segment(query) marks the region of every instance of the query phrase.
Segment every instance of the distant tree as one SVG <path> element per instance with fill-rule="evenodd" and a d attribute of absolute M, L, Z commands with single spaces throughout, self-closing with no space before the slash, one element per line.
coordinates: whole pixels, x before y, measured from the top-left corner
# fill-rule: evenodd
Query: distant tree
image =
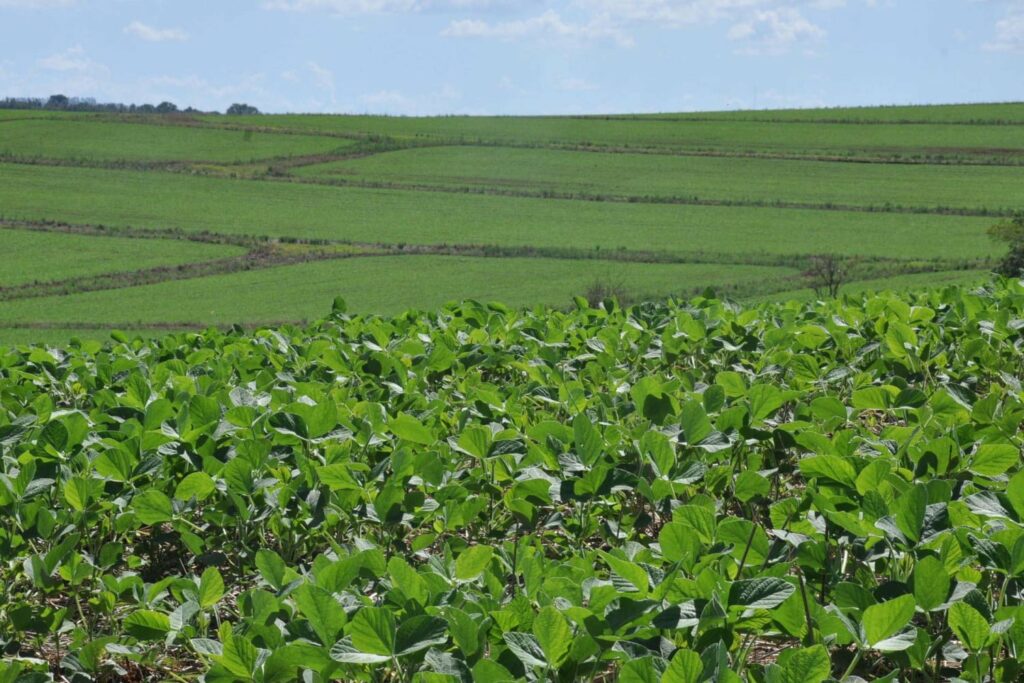
<path fill-rule="evenodd" d="M 226 115 L 237 116 L 259 115 L 260 113 L 256 107 L 242 103 L 234 103 L 226 111 Z"/>
<path fill-rule="evenodd" d="M 1017 212 L 1013 217 L 1004 220 L 990 227 L 988 231 L 989 236 L 996 241 L 1009 245 L 1009 251 L 1000 261 L 994 270 L 999 274 L 1008 277 L 1024 277 L 1024 212 Z"/>
<path fill-rule="evenodd" d="M 48 109 L 57 109 L 62 110 L 67 109 L 70 101 L 67 96 L 60 94 L 57 94 L 50 96 L 45 106 Z"/>
<path fill-rule="evenodd" d="M 811 255 L 808 267 L 802 274 L 819 298 L 835 298 L 848 273 L 848 263 L 840 257 L 834 254 Z"/>
<path fill-rule="evenodd" d="M 174 113 L 178 112 L 178 108 L 175 104 L 168 101 L 164 101 L 157 105 L 156 109 L 157 113 L 163 114 L 167 114 Z"/>

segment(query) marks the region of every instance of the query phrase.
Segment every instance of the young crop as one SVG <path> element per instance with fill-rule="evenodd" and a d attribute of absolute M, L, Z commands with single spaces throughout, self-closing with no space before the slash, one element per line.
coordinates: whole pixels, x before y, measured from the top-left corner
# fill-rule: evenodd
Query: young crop
<path fill-rule="evenodd" d="M 1021 464 L 1024 285 L 1008 280 L 981 289 L 744 307 L 713 299 L 620 308 L 613 303 L 524 311 L 473 302 L 391 318 L 347 315 L 340 301 L 332 317 L 311 327 L 179 334 L 159 340 L 0 349 L 0 680 L 355 681 L 560 681 L 818 683 L 829 680 L 1019 681 L 1024 639 L 1024 469 Z"/>

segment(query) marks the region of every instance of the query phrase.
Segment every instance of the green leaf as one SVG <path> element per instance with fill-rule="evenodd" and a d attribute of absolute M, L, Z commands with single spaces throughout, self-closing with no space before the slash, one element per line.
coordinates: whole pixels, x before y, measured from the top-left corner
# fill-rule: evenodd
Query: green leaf
<path fill-rule="evenodd" d="M 950 588 L 950 578 L 942 561 L 932 556 L 927 556 L 916 563 L 912 576 L 913 593 L 918 606 L 925 611 L 933 611 L 946 602 Z"/>
<path fill-rule="evenodd" d="M 362 490 L 360 484 L 352 477 L 350 465 L 343 463 L 329 465 L 316 467 L 317 475 L 321 482 L 333 491 L 349 490 L 356 491 Z"/>
<path fill-rule="evenodd" d="M 200 501 L 204 500 L 217 489 L 214 481 L 209 475 L 204 472 L 194 472 L 182 479 L 175 490 L 174 498 L 178 500 L 185 501 L 195 498 Z"/>
<path fill-rule="evenodd" d="M 443 619 L 419 614 L 403 622 L 395 635 L 395 648 L 397 656 L 402 656 L 418 652 L 434 645 L 443 645 L 448 641 L 447 624 Z"/>
<path fill-rule="evenodd" d="M 528 668 L 535 667 L 545 667 L 547 664 L 543 650 L 533 635 L 527 633 L 515 632 L 507 632 L 503 634 L 503 638 L 506 644 L 516 657 Z"/>
<path fill-rule="evenodd" d="M 896 634 L 908 624 L 914 615 L 916 603 L 913 597 L 909 595 L 904 595 L 894 599 L 867 607 L 864 611 L 862 621 L 867 642 L 872 647 Z"/>
<path fill-rule="evenodd" d="M 481 575 L 486 569 L 490 563 L 493 555 L 493 548 L 489 546 L 477 545 L 463 550 L 456 560 L 455 570 L 456 578 L 461 581 L 470 581 L 475 579 Z"/>
<path fill-rule="evenodd" d="M 292 683 L 303 679 L 299 671 L 305 670 L 320 671 L 329 661 L 326 650 L 317 646 L 306 643 L 290 643 L 290 644 L 275 648 L 263 666 L 263 683 Z"/>
<path fill-rule="evenodd" d="M 357 612 L 350 625 L 349 632 L 352 644 L 359 652 L 384 656 L 390 656 L 395 654 L 396 625 L 392 613 L 387 609 L 375 607 L 364 607 Z"/>
<path fill-rule="evenodd" d="M 480 627 L 469 614 L 457 608 L 447 607 L 444 611 L 444 615 L 448 622 L 449 631 L 455 644 L 467 659 L 473 656 L 480 648 Z"/>
<path fill-rule="evenodd" d="M 729 607 L 740 607 L 754 609 L 771 609 L 779 605 L 795 592 L 795 586 L 783 579 L 771 577 L 764 577 L 733 582 L 729 589 L 728 601 Z"/>
<path fill-rule="evenodd" d="M 686 558 L 695 556 L 700 549 L 700 543 L 695 537 L 690 527 L 678 522 L 671 522 L 663 526 L 659 534 L 659 543 L 664 557 L 670 562 L 679 562 Z"/>
<path fill-rule="evenodd" d="M 978 653 L 987 646 L 991 628 L 986 618 L 973 607 L 965 602 L 956 602 L 949 607 L 948 614 L 948 622 L 950 627 L 967 650 L 973 653 Z"/>
<path fill-rule="evenodd" d="M 854 488 L 857 474 L 853 466 L 846 459 L 833 455 L 819 455 L 800 459 L 798 465 L 802 475 L 807 479 L 818 478 L 823 478 L 849 487 Z"/>
<path fill-rule="evenodd" d="M 695 401 L 689 401 L 683 406 L 680 417 L 680 422 L 686 442 L 692 445 L 698 443 L 708 436 L 714 430 L 701 402 Z"/>
<path fill-rule="evenodd" d="M 350 638 L 344 638 L 333 645 L 330 650 L 330 659 L 341 663 L 362 665 L 371 664 L 377 664 L 390 661 L 392 659 L 391 655 L 380 655 L 363 652 L 354 647 Z"/>
<path fill-rule="evenodd" d="M 170 521 L 174 515 L 170 499 L 160 491 L 154 489 L 150 489 L 132 498 L 132 508 L 139 520 L 143 523 L 149 525 L 155 525 Z"/>
<path fill-rule="evenodd" d="M 758 422 L 764 420 L 784 405 L 788 399 L 786 394 L 773 385 L 769 384 L 756 384 L 750 388 L 748 393 L 751 409 L 751 417 L 753 421 Z"/>
<path fill-rule="evenodd" d="M 171 629 L 169 615 L 150 610 L 140 610 L 129 615 L 122 621 L 125 632 L 137 639 L 145 641 L 153 641 L 162 640 Z"/>
<path fill-rule="evenodd" d="M 225 591 L 225 585 L 222 577 L 219 571 L 214 567 L 209 567 L 202 574 L 198 590 L 198 602 L 203 609 L 208 609 L 216 605 L 224 595 Z"/>
<path fill-rule="evenodd" d="M 1006 495 L 1012 506 L 1019 518 L 1024 518 L 1024 469 L 1014 475 L 1010 480 L 1006 489 Z"/>
<path fill-rule="evenodd" d="M 222 655 L 213 657 L 214 661 L 225 667 L 228 671 L 244 680 L 251 680 L 256 670 L 259 657 L 259 652 L 246 637 L 235 635 L 226 639 L 223 645 Z"/>
<path fill-rule="evenodd" d="M 654 657 L 649 655 L 643 657 L 631 659 L 625 662 L 620 671 L 617 681 L 620 683 L 659 683 L 660 679 L 660 673 L 654 662 Z"/>
<path fill-rule="evenodd" d="M 422 606 L 427 606 L 429 598 L 429 592 L 426 581 L 402 558 L 395 556 L 388 562 L 388 572 L 391 578 L 392 586 L 397 589 L 409 599 L 414 601 Z"/>
<path fill-rule="evenodd" d="M 640 593 L 645 595 L 649 589 L 649 577 L 646 571 L 640 566 L 626 560 L 621 559 L 601 550 L 601 555 L 613 573 L 622 579 L 630 586 Z M 624 590 L 621 586 L 619 590 Z"/>
<path fill-rule="evenodd" d="M 545 655 L 547 662 L 557 669 L 564 661 L 573 642 L 573 631 L 567 619 L 559 610 L 552 606 L 548 606 L 543 608 L 533 622 L 532 630 Z"/>
<path fill-rule="evenodd" d="M 405 413 L 400 413 L 397 417 L 391 420 L 389 426 L 391 431 L 400 438 L 407 441 L 424 445 L 432 445 L 436 440 L 433 434 L 419 420 Z"/>
<path fill-rule="evenodd" d="M 691 650 L 680 649 L 673 656 L 668 667 L 662 676 L 660 683 L 698 683 L 702 680 L 703 664 L 699 655 Z"/>
<path fill-rule="evenodd" d="M 844 422 L 847 420 L 847 410 L 843 403 L 831 396 L 823 396 L 815 399 L 811 402 L 811 412 L 818 420 L 823 421 L 838 419 Z"/>
<path fill-rule="evenodd" d="M 273 551 L 265 549 L 261 549 L 256 553 L 255 564 L 260 573 L 263 578 L 274 590 L 279 591 L 284 587 L 286 572 L 286 566 L 283 560 L 278 554 Z"/>
<path fill-rule="evenodd" d="M 830 678 L 831 672 L 831 661 L 827 649 L 822 645 L 817 645 L 807 648 L 783 651 L 780 655 L 777 663 L 781 671 L 779 677 L 775 679 L 775 683 L 822 683 Z"/>
<path fill-rule="evenodd" d="M 734 488 L 734 493 L 737 499 L 743 502 L 747 502 L 759 496 L 767 496 L 771 490 L 771 484 L 769 480 L 755 471 L 749 470 L 745 470 L 736 477 Z"/>
<path fill-rule="evenodd" d="M 1000 476 L 1020 461 L 1021 455 L 1020 451 L 1014 446 L 1009 444 L 983 444 L 978 447 L 973 456 L 969 469 L 973 473 L 983 476 L 990 477 Z"/>
<path fill-rule="evenodd" d="M 482 459 L 489 457 L 493 442 L 493 434 L 490 428 L 482 425 L 469 425 L 463 431 L 458 440 L 459 449 L 470 456 Z"/>
<path fill-rule="evenodd" d="M 896 512 L 895 517 L 896 525 L 905 536 L 912 542 L 917 543 L 920 539 L 928 502 L 927 488 L 922 485 L 917 485 L 910 488 L 897 498 L 894 504 Z"/>
<path fill-rule="evenodd" d="M 296 606 L 301 614 L 308 622 L 322 644 L 326 646 L 334 643 L 346 622 L 346 614 L 342 607 L 330 592 L 320 587 L 307 583 L 302 583 L 292 594 Z M 372 650 L 363 651 L 379 654 L 391 654 L 390 650 L 385 653 Z"/>

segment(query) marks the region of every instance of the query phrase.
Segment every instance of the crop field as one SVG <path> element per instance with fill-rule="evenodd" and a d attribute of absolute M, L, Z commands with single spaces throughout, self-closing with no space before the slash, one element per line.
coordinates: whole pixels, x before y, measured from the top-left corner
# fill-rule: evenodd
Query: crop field
<path fill-rule="evenodd" d="M 111 341 L 0 348 L 0 676 L 6 681 L 87 680 L 423 683 L 578 681 L 641 682 L 1018 681 L 1023 651 L 1024 470 L 1021 455 L 1024 282 L 1004 281 L 973 287 L 746 306 L 711 298 L 620 307 L 613 302 L 527 309 L 471 301 L 390 317 L 351 314 L 340 297 L 329 316 L 312 325 L 179 333 L 148 341 L 118 332 Z"/>
<path fill-rule="evenodd" d="M 456 144 L 460 142 L 492 143 L 508 145 L 601 148 L 637 148 L 652 152 L 672 153 L 704 151 L 708 153 L 852 158 L 865 157 L 870 160 L 936 161 L 1023 164 L 1024 129 L 1017 125 L 962 125 L 937 121 L 927 125 L 903 125 L 895 123 L 863 125 L 842 120 L 833 122 L 795 120 L 784 126 L 773 120 L 717 119 L 654 116 L 630 118 L 502 117 L 450 117 L 428 118 L 306 116 L 242 117 L 228 119 L 235 123 L 302 132 L 316 132 L 340 135 L 383 135 L 401 139 Z M 226 122 L 220 117 L 207 122 L 222 125 Z"/>
<path fill-rule="evenodd" d="M 348 140 L 299 135 L 287 136 L 191 127 L 67 119 L 51 120 L 35 119 L 0 121 L 0 158 L 20 157 L 62 160 L 141 162 L 180 161 L 239 162 L 278 157 L 286 157 L 338 152 L 353 143 Z"/>
<path fill-rule="evenodd" d="M 0 253 L 4 253 L 4 266 L 0 280 L 0 298 L 5 288 L 26 284 L 99 275 L 113 271 L 129 271 L 141 268 L 176 266 L 192 262 L 241 255 L 245 250 L 239 247 L 182 241 L 127 239 L 114 237 L 100 237 L 21 230 L 0 229 Z"/>
<path fill-rule="evenodd" d="M 364 158 L 303 167 L 296 175 L 387 183 L 399 186 L 490 187 L 536 194 L 550 193 L 581 194 L 590 197 L 642 197 L 666 200 L 805 205 L 813 207 L 832 204 L 858 208 L 892 206 L 926 210 L 947 207 L 951 209 L 1000 212 L 1012 209 L 1024 182 L 1024 168 L 957 165 L 915 165 L 835 163 L 796 160 L 748 159 L 739 164 L 732 158 L 695 157 L 540 150 L 445 146 L 392 152 Z"/>
<path fill-rule="evenodd" d="M 625 301 L 689 295 L 711 288 L 721 295 L 750 300 L 814 296 L 803 273 L 817 254 L 837 259 L 845 278 L 844 291 L 982 281 L 1002 249 L 985 235 L 988 227 L 1024 206 L 1024 108 L 1019 104 L 934 107 L 677 114 L 606 117 L 453 117 L 128 115 L 0 111 L 0 344 L 106 337 L 110 326 L 138 334 L 236 324 L 299 323 L 318 318 L 340 294 L 357 312 L 396 314 L 407 308 L 429 309 L 465 297 L 524 305 L 572 306 L 572 298 L 612 291 Z"/>
<path fill-rule="evenodd" d="M 1005 248 L 987 230 L 1024 209 L 1024 104 L 536 118 L 126 115 L 0 112 L 0 683 L 159 681 L 214 683 L 855 683 L 867 681 L 1002 683 L 1024 680 L 1024 342 L 1024 282 L 990 275 Z M 825 264 L 840 276 L 835 293 L 812 270 Z"/>

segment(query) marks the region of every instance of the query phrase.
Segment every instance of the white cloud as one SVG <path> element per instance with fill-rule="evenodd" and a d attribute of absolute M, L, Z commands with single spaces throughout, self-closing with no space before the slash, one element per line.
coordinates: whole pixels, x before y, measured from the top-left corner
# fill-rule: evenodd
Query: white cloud
<path fill-rule="evenodd" d="M 175 41 L 180 42 L 188 39 L 188 35 L 180 29 L 172 28 L 165 28 L 163 29 L 150 26 L 139 21 L 133 21 L 124 28 L 124 33 L 134 36 L 148 42 L 160 42 Z"/>
<path fill-rule="evenodd" d="M 412 104 L 412 100 L 398 91 L 392 90 L 383 90 L 362 95 L 359 99 L 361 103 L 375 109 L 404 109 Z"/>
<path fill-rule="evenodd" d="M 634 22 L 652 22 L 676 26 L 711 22 L 733 16 L 737 11 L 765 6 L 773 4 L 773 0 L 574 0 L 578 6 L 601 15 Z"/>
<path fill-rule="evenodd" d="M 482 9 L 515 6 L 515 0 L 264 0 L 263 9 L 302 12 L 323 11 L 345 15 L 414 12 L 436 9 Z"/>
<path fill-rule="evenodd" d="M 809 21 L 796 9 L 789 7 L 756 11 L 748 18 L 733 25 L 728 32 L 728 39 L 745 43 L 739 51 L 745 54 L 774 55 L 786 53 L 797 44 L 821 42 L 825 35 L 824 30 Z"/>
<path fill-rule="evenodd" d="M 385 89 L 363 95 L 358 98 L 359 104 L 366 112 L 399 115 L 426 115 L 442 113 L 466 113 L 459 110 L 458 106 L 462 98 L 462 93 L 452 85 L 446 83 L 438 90 L 417 95 L 408 95 L 395 89 Z"/>
<path fill-rule="evenodd" d="M 992 41 L 984 45 L 985 49 L 992 51 L 1005 52 L 1024 52 L 1024 13 L 1011 14 L 997 22 L 995 28 L 995 36 Z"/>
<path fill-rule="evenodd" d="M 558 83 L 558 90 L 566 92 L 586 92 L 599 90 L 598 86 L 584 79 L 578 78 L 566 78 Z"/>
<path fill-rule="evenodd" d="M 47 9 L 61 7 L 66 7 L 75 4 L 76 0 L 0 0 L 0 8 L 31 9 Z"/>
<path fill-rule="evenodd" d="M 266 77 L 261 73 L 255 73 L 246 76 L 237 82 L 226 84 L 216 84 L 196 75 L 178 76 L 166 75 L 147 78 L 140 82 L 140 86 L 150 100 L 167 99 L 175 97 L 200 98 L 215 98 L 221 101 L 225 101 L 230 98 L 245 97 L 257 97 L 268 94 L 263 85 Z"/>
<path fill-rule="evenodd" d="M 529 19 L 504 21 L 492 23 L 476 19 L 467 19 L 454 21 L 441 32 L 443 36 L 461 38 L 493 38 L 504 41 L 511 41 L 540 38 L 585 43 L 611 40 L 625 47 L 633 44 L 632 38 L 603 18 L 598 17 L 585 24 L 568 22 L 552 9 Z"/>
<path fill-rule="evenodd" d="M 38 66 L 49 71 L 91 73 L 105 73 L 109 71 L 104 65 L 96 63 L 87 57 L 81 46 L 74 46 L 63 51 L 38 60 Z"/>

